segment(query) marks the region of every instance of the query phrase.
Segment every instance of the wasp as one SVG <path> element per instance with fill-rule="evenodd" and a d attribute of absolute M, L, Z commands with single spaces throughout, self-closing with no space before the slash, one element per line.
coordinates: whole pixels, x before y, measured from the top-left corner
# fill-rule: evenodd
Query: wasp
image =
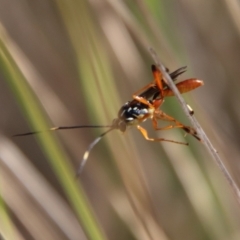
<path fill-rule="evenodd" d="M 153 128 L 156 130 L 166 130 L 176 128 L 180 128 L 200 141 L 201 140 L 194 128 L 185 125 L 163 112 L 160 108 L 166 97 L 173 96 L 174 94 L 164 81 L 161 71 L 154 65 L 152 65 L 153 81 L 134 93 L 131 100 L 127 102 L 119 109 L 117 118 L 114 119 L 110 125 L 91 125 L 69 126 L 54 127 L 49 129 L 51 131 L 68 129 L 91 128 L 108 128 L 108 130 L 104 132 L 93 141 L 85 152 L 77 172 L 77 176 L 80 174 L 86 162 L 93 147 L 107 134 L 113 130 L 117 129 L 122 132 L 126 131 L 128 127 L 136 126 L 146 140 L 151 141 L 161 141 L 170 142 L 178 144 L 188 145 L 188 143 L 162 138 L 150 138 L 146 129 L 139 125 L 148 119 L 152 119 Z M 203 81 L 195 78 L 192 78 L 176 83 L 176 86 L 180 93 L 188 92 L 203 85 Z M 176 81 L 177 77 L 186 71 L 186 67 L 182 67 L 169 74 L 173 81 Z M 164 127 L 158 127 L 158 121 L 160 120 L 167 121 L 172 123 Z M 13 135 L 16 136 L 23 136 L 35 134 L 42 132 L 43 131 L 36 131 L 25 133 Z"/>

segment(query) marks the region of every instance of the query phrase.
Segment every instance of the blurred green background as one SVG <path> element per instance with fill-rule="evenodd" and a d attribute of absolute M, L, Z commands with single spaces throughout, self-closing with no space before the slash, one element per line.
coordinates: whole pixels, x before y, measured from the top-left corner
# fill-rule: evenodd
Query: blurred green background
<path fill-rule="evenodd" d="M 87 147 L 105 129 L 82 129 L 40 134 L 21 138 L 11 138 L 14 134 L 58 126 L 97 124 L 109 124 L 117 115 L 118 110 L 126 101 L 131 100 L 132 94 L 152 80 L 151 67 L 153 62 L 148 47 L 154 48 L 163 63 L 172 71 L 182 66 L 188 66 L 188 70 L 179 80 L 195 77 L 204 80 L 205 86 L 183 96 L 193 109 L 197 118 L 216 148 L 234 179 L 240 186 L 240 112 L 239 108 L 240 86 L 240 3 L 235 0 L 221 1 L 195 0 L 166 1 L 74 0 L 47 1 L 0 0 L 0 79 L 0 194 L 0 231 L 3 239 L 62 239 L 167 240 L 234 240 L 240 239 L 240 215 L 239 206 L 229 186 L 203 145 L 190 136 L 185 137 L 181 130 L 154 132 L 150 120 L 143 124 L 153 138 L 158 136 L 191 143 L 189 147 L 168 143 L 147 142 L 135 128 L 129 129 L 125 134 L 115 131 L 108 134 L 93 150 L 78 182 L 74 178 L 75 171 Z M 183 123 L 189 124 L 177 101 L 172 97 L 165 100 L 163 110 Z"/>

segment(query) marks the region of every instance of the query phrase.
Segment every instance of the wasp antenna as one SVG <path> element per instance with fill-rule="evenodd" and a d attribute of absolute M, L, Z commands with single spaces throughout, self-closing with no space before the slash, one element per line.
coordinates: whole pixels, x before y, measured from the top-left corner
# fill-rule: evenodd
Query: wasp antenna
<path fill-rule="evenodd" d="M 76 126 L 62 126 L 54 127 L 49 129 L 50 131 L 63 130 L 74 129 L 89 128 L 110 128 L 113 126 L 111 125 L 78 125 Z"/>
<path fill-rule="evenodd" d="M 116 128 L 112 128 L 103 133 L 98 137 L 90 144 L 88 148 L 85 152 L 84 154 L 81 162 L 76 173 L 76 177 L 77 179 L 80 175 L 82 171 L 84 166 L 85 166 L 87 160 L 92 149 L 106 134 L 115 129 Z"/>
<path fill-rule="evenodd" d="M 47 130 L 41 131 L 36 131 L 24 133 L 18 134 L 13 135 L 12 137 L 15 137 L 24 136 L 37 134 L 49 131 L 66 130 L 70 129 L 74 129 L 89 128 L 110 128 L 113 126 L 111 125 L 78 125 L 76 126 L 63 126 L 53 127 Z"/>
<path fill-rule="evenodd" d="M 37 134 L 43 132 L 41 131 L 32 131 L 34 132 L 30 132 L 18 134 L 12 135 L 12 137 L 15 137 L 24 136 Z"/>

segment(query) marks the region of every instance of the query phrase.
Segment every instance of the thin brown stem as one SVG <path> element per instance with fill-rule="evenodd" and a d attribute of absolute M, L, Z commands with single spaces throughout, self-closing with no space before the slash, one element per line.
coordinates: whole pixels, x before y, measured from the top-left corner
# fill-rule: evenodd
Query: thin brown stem
<path fill-rule="evenodd" d="M 182 108 L 184 112 L 189 119 L 192 125 L 196 130 L 198 135 L 201 139 L 203 143 L 206 147 L 210 153 L 212 155 L 213 159 L 218 166 L 228 182 L 236 197 L 239 204 L 240 204 L 240 191 L 238 186 L 225 166 L 223 162 L 218 153 L 202 128 L 194 116 L 190 113 L 188 105 L 185 102 L 179 91 L 169 75 L 166 71 L 166 69 L 160 61 L 155 51 L 151 48 L 149 50 L 151 54 L 151 55 L 160 71 L 162 72 L 164 81 L 166 81 L 166 83 L 169 87 L 174 93 Z"/>

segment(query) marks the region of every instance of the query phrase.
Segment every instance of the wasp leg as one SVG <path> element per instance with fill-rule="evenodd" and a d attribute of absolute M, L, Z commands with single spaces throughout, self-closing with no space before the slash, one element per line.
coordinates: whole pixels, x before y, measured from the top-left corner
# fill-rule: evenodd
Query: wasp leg
<path fill-rule="evenodd" d="M 134 93 L 132 97 L 136 100 L 148 106 L 149 108 L 154 109 L 158 108 L 163 102 L 163 95 L 164 97 L 163 91 L 164 93 L 163 85 L 162 74 L 157 68 L 155 65 L 152 65 L 152 71 L 154 79 L 153 82 L 147 85 L 135 93 Z M 157 86 L 158 88 L 160 97 L 157 101 L 155 98 L 155 103 L 154 105 L 149 102 L 146 98 L 139 96 L 139 93 L 143 92 L 143 91 L 148 89 L 152 87 L 156 87 Z"/>
<path fill-rule="evenodd" d="M 161 110 L 157 110 L 154 112 L 154 116 L 152 120 L 153 126 L 155 130 L 166 130 L 176 128 L 180 128 L 184 130 L 187 133 L 193 136 L 198 140 L 201 141 L 200 137 L 197 134 L 196 130 L 194 128 L 187 126 L 184 125 L 172 117 L 168 115 L 162 111 Z M 159 129 L 157 120 L 162 120 L 172 122 L 174 122 L 174 125 L 170 125 L 165 127 L 160 128 Z"/>
<path fill-rule="evenodd" d="M 158 88 L 162 96 L 163 87 L 162 76 L 162 75 L 160 71 L 159 71 L 155 65 L 152 65 L 152 71 L 154 79 L 152 83 L 148 84 L 133 94 L 133 98 L 135 99 L 134 95 L 135 96 L 136 96 L 140 95 L 138 94 L 144 91 L 145 90 L 150 89 L 148 88 L 158 86 Z"/>
<path fill-rule="evenodd" d="M 154 80 L 156 84 L 157 85 L 160 92 L 160 95 L 161 97 L 165 96 L 163 94 L 163 81 L 162 74 L 159 70 L 155 65 L 152 65 L 152 71 L 154 78 Z"/>
<path fill-rule="evenodd" d="M 154 109 L 155 107 L 145 98 L 138 95 L 139 94 L 143 92 L 143 91 L 148 89 L 156 85 L 153 83 L 151 83 L 147 85 L 138 91 L 133 94 L 132 97 L 135 100 L 148 106 L 149 108 Z"/>
<path fill-rule="evenodd" d="M 151 141 L 164 141 L 178 144 L 187 145 L 188 145 L 188 143 L 180 142 L 172 140 L 170 140 L 162 138 L 149 138 L 148 135 L 147 130 L 138 125 L 137 128 L 142 134 L 146 140 Z"/>
<path fill-rule="evenodd" d="M 152 83 L 147 84 L 147 85 L 140 89 L 136 92 L 132 95 L 134 96 L 137 96 L 141 93 L 150 88 L 156 86 L 156 84 L 152 82 Z"/>
<path fill-rule="evenodd" d="M 164 100 L 163 98 L 155 99 L 153 103 L 150 103 L 146 98 L 139 96 L 135 94 L 131 97 L 133 97 L 133 99 L 139 102 L 144 104 L 150 108 L 148 109 L 152 109 L 154 110 L 158 108 L 163 104 Z"/>

